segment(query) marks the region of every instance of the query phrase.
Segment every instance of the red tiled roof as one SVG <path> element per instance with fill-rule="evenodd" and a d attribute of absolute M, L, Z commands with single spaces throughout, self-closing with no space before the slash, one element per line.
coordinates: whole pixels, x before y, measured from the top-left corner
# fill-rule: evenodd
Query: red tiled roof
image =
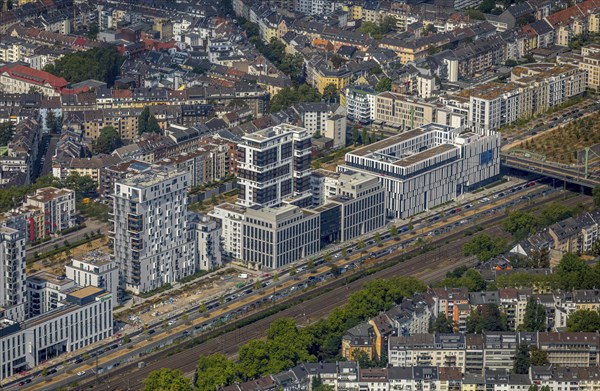
<path fill-rule="evenodd" d="M 131 90 L 127 89 L 113 89 L 112 92 L 112 98 L 117 99 L 130 98 L 133 96 L 133 92 Z"/>
<path fill-rule="evenodd" d="M 0 68 L 0 73 L 7 73 L 13 78 L 40 85 L 44 85 L 47 83 L 55 89 L 60 90 L 67 86 L 69 84 L 67 80 L 61 77 L 56 76 L 46 72 L 32 68 L 18 64 L 12 64 Z"/>
<path fill-rule="evenodd" d="M 546 20 L 554 27 L 561 24 L 564 25 L 568 25 L 573 18 L 580 18 L 585 17 L 588 11 L 600 9 L 600 0 L 587 0 L 583 2 L 554 13 L 546 17 Z"/>

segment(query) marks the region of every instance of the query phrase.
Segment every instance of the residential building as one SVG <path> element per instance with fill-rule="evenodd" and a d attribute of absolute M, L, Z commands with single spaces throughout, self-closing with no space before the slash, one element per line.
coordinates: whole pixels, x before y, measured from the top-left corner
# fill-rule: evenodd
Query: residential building
<path fill-rule="evenodd" d="M 68 189 L 60 189 L 52 187 L 37 189 L 34 195 L 30 195 L 26 196 L 24 206 L 29 206 L 39 208 L 42 212 L 44 216 L 45 236 L 58 233 L 67 229 L 72 228 L 76 225 L 76 212 L 75 191 Z"/>
<path fill-rule="evenodd" d="M 52 97 L 56 97 L 60 96 L 61 91 L 67 87 L 68 83 L 64 78 L 58 77 L 46 72 L 24 66 L 17 63 L 13 63 L 0 68 L 0 83 L 3 88 L 3 92 L 8 93 L 30 93 L 33 89 L 46 96 Z"/>
<path fill-rule="evenodd" d="M 71 259 L 70 263 L 65 266 L 66 277 L 81 287 L 92 286 L 100 288 L 104 290 L 112 295 L 112 304 L 113 308 L 118 306 L 120 294 L 118 289 L 119 287 L 119 269 L 116 260 L 112 258 L 110 254 L 107 254 L 100 251 L 92 251 L 88 253 Z"/>
<path fill-rule="evenodd" d="M 195 256 L 195 262 L 197 270 L 209 271 L 222 266 L 221 247 L 220 241 L 221 235 L 221 229 L 217 226 L 217 222 L 203 215 L 192 212 L 188 212 L 188 221 L 189 227 L 188 231 L 191 236 L 189 242 L 195 242 L 196 249 Z"/>
<path fill-rule="evenodd" d="M 194 254 L 195 250 L 194 243 L 188 240 L 187 190 L 189 182 L 189 174 L 172 170 L 167 167 L 159 167 L 152 170 L 116 182 L 113 196 L 113 229 L 111 233 L 114 245 L 114 254 L 119 266 L 122 289 L 131 290 L 137 294 L 151 291 L 195 273 Z"/>
<path fill-rule="evenodd" d="M 312 205 L 317 206 L 324 204 L 330 199 L 337 196 L 338 192 L 337 188 L 340 175 L 339 173 L 323 169 L 317 169 L 312 171 L 311 176 L 311 183 Z"/>
<path fill-rule="evenodd" d="M 72 279 L 61 276 L 57 276 L 51 273 L 45 271 L 41 271 L 27 277 L 27 304 L 28 308 L 27 315 L 28 319 L 44 314 L 59 307 L 61 302 L 66 299 L 67 293 L 75 288 L 76 284 Z"/>
<path fill-rule="evenodd" d="M 240 203 L 245 206 L 259 205 L 270 206 L 278 205 L 287 198 L 298 197 L 305 197 L 308 204 L 310 200 L 309 195 L 310 187 L 311 137 L 305 129 L 287 124 L 282 124 L 242 136 L 242 141 L 238 146 L 238 182 L 240 186 Z"/>
<path fill-rule="evenodd" d="M 220 242 L 222 249 L 223 255 L 233 259 L 242 260 L 242 253 L 243 233 L 242 225 L 246 208 L 236 205 L 228 203 L 224 203 L 216 206 L 209 214 L 209 216 L 215 218 L 219 223 L 221 231 L 221 238 Z"/>
<path fill-rule="evenodd" d="M 362 353 L 369 360 L 377 360 L 378 358 L 376 350 L 376 336 L 374 328 L 372 325 L 366 322 L 363 322 L 358 325 L 348 330 L 342 338 L 341 356 L 349 360 L 357 360 Z"/>
<path fill-rule="evenodd" d="M 8 227 L 0 227 L 0 318 L 7 318 L 16 322 L 21 322 L 25 320 L 26 316 L 26 299 L 25 250 L 25 239 L 23 234 L 18 230 Z"/>
<path fill-rule="evenodd" d="M 435 118 L 435 106 L 413 98 L 391 92 L 384 92 L 375 96 L 374 109 L 374 115 L 373 119 L 376 124 L 381 123 L 394 127 L 396 127 L 400 130 L 408 130 L 420 127 L 433 122 Z"/>
<path fill-rule="evenodd" d="M 494 133 L 487 135 L 468 132 L 461 128 L 453 128 L 436 124 L 430 124 L 396 135 L 345 154 L 345 164 L 337 167 L 339 172 L 363 172 L 377 177 L 386 191 L 386 213 L 388 217 L 405 218 L 450 201 L 467 191 L 470 191 L 490 181 L 499 174 L 499 156 L 500 136 Z"/>
<path fill-rule="evenodd" d="M 357 122 L 363 124 L 368 124 L 372 122 L 375 117 L 375 101 L 376 93 L 370 87 L 357 86 L 353 86 L 347 88 L 343 97 L 345 104 L 347 116 L 350 121 Z"/>
<path fill-rule="evenodd" d="M 520 119 L 542 113 L 584 93 L 587 85 L 587 76 L 585 71 L 571 65 L 535 64 L 514 67 L 510 83 L 483 83 L 471 89 L 464 90 L 457 95 L 469 99 L 469 124 L 474 130 L 488 132 L 512 123 Z"/>

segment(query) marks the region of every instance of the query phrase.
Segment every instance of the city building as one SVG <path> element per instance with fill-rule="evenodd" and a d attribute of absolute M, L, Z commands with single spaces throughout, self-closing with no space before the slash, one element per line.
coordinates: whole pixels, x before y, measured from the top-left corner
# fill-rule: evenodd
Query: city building
<path fill-rule="evenodd" d="M 30 206 L 38 208 L 42 211 L 44 216 L 45 236 L 61 232 L 67 229 L 72 228 L 76 225 L 76 212 L 75 191 L 68 189 L 60 189 L 52 187 L 37 189 L 34 195 L 28 195 L 25 200 L 24 206 Z"/>
<path fill-rule="evenodd" d="M 221 247 L 220 241 L 221 239 L 221 230 L 217 225 L 216 221 L 198 213 L 188 212 L 188 222 L 189 226 L 188 230 L 190 237 L 189 242 L 195 242 L 196 249 L 195 256 L 195 262 L 197 270 L 209 271 L 222 266 Z"/>
<path fill-rule="evenodd" d="M 100 251 L 92 251 L 88 253 L 71 259 L 70 263 L 65 266 L 66 273 L 66 277 L 71 280 L 80 287 L 92 286 L 100 288 L 104 290 L 112 295 L 112 305 L 114 309 L 118 304 L 118 298 L 120 297 L 118 289 L 119 285 L 119 270 L 116 260 L 112 258 L 110 254 L 104 253 Z"/>
<path fill-rule="evenodd" d="M 259 205 L 268 206 L 276 206 L 281 204 L 284 199 L 291 198 L 300 199 L 301 206 L 306 206 L 310 204 L 311 146 L 311 137 L 305 129 L 287 124 L 282 124 L 242 136 L 242 141 L 238 146 L 238 182 L 240 186 L 240 196 L 239 203 L 245 206 Z"/>
<path fill-rule="evenodd" d="M 363 124 L 368 124 L 372 122 L 375 117 L 375 100 L 376 94 L 372 88 L 361 86 L 353 86 L 347 88 L 344 96 L 347 118 L 351 121 Z"/>
<path fill-rule="evenodd" d="M 25 239 L 22 233 L 15 229 L 8 227 L 0 227 L 0 319 L 7 318 L 16 322 L 21 322 L 25 320 L 26 316 L 26 302 L 27 298 L 26 294 L 25 255 Z"/>
<path fill-rule="evenodd" d="M 68 82 L 64 78 L 55 76 L 50 73 L 27 67 L 18 63 L 12 63 L 0 68 L 0 83 L 3 88 L 3 92 L 8 93 L 30 93 L 32 90 L 37 91 L 45 96 L 56 97 L 60 96 L 61 91 L 68 86 Z"/>
<path fill-rule="evenodd" d="M 220 242 L 223 254 L 231 259 L 242 260 L 242 225 L 246 208 L 236 205 L 228 203 L 224 203 L 216 206 L 208 215 L 220 223 L 219 224 L 221 231 L 221 238 Z"/>
<path fill-rule="evenodd" d="M 120 286 L 137 294 L 151 291 L 195 273 L 194 254 L 195 250 L 194 243 L 189 241 L 187 215 L 187 190 L 189 182 L 189 174 L 172 170 L 167 167 L 160 167 L 116 182 L 113 196 L 113 230 L 111 234 L 114 245 L 114 255 L 120 270 Z"/>
<path fill-rule="evenodd" d="M 244 214 L 244 218 L 242 222 L 242 260 L 249 263 L 259 265 L 263 268 L 275 269 L 306 258 L 320 250 L 319 214 L 307 209 L 302 209 L 297 206 L 288 204 L 278 207 L 258 207 L 248 208 Z"/>
<path fill-rule="evenodd" d="M 64 300 L 57 304 L 57 308 L 23 322 L 19 323 L 6 319 L 0 319 L 0 349 L 2 356 L 0 363 L 0 380 L 34 368 L 43 362 L 65 353 L 72 352 L 91 344 L 111 337 L 113 333 L 113 308 L 110 294 L 99 288 L 91 286 L 70 291 Z"/>
<path fill-rule="evenodd" d="M 28 319 L 38 316 L 58 308 L 60 302 L 66 298 L 67 292 L 73 289 L 76 285 L 72 279 L 61 276 L 57 276 L 51 273 L 45 271 L 41 271 L 27 277 L 26 281 L 27 285 L 27 293 Z"/>
<path fill-rule="evenodd" d="M 311 176 L 311 192 L 313 200 L 312 201 L 313 206 L 318 206 L 323 204 L 337 195 L 338 180 L 340 175 L 339 173 L 323 169 L 317 169 L 312 171 Z"/>
<path fill-rule="evenodd" d="M 339 172 L 361 172 L 376 176 L 386 191 L 386 213 L 389 218 L 405 218 L 453 200 L 465 192 L 470 191 L 492 180 L 499 174 L 500 165 L 499 158 L 500 136 L 494 133 L 487 135 L 469 132 L 461 128 L 453 128 L 433 123 L 388 138 L 352 151 L 345 155 L 345 164 L 338 166 Z"/>
<path fill-rule="evenodd" d="M 344 242 L 358 237 L 381 228 L 385 225 L 386 221 L 385 200 L 385 190 L 381 185 L 377 177 L 363 173 L 354 173 L 341 173 L 339 177 L 337 191 L 337 196 L 328 200 L 329 203 L 340 205 L 340 242 Z"/>
<path fill-rule="evenodd" d="M 383 124 L 397 128 L 401 130 L 407 130 L 420 127 L 435 121 L 435 106 L 431 104 L 403 95 L 390 92 L 384 92 L 375 96 L 374 109 L 374 120 L 375 124 Z"/>

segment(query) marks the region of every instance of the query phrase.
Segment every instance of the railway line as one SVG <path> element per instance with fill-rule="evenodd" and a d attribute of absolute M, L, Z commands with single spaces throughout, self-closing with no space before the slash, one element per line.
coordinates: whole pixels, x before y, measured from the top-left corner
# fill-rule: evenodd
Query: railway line
<path fill-rule="evenodd" d="M 400 263 L 393 265 L 374 274 L 346 284 L 346 275 L 335 280 L 327 280 L 325 284 L 317 286 L 307 292 L 297 293 L 290 298 L 284 297 L 279 301 L 293 305 L 283 311 L 231 332 L 209 339 L 205 335 L 218 334 L 224 327 L 216 327 L 209 332 L 192 338 L 202 338 L 202 343 L 184 351 L 168 356 L 175 348 L 148 354 L 138 360 L 145 360 L 146 368 L 134 368 L 134 364 L 124 360 L 128 352 L 123 348 L 100 359 L 101 366 L 119 362 L 122 366 L 99 376 L 106 389 L 136 389 L 151 370 L 161 367 L 179 368 L 187 372 L 193 371 L 197 357 L 201 354 L 213 352 L 222 352 L 229 355 L 235 354 L 239 345 L 262 335 L 272 320 L 284 316 L 293 317 L 300 324 L 306 324 L 327 314 L 334 308 L 344 304 L 348 295 L 360 289 L 363 283 L 374 278 L 387 278 L 397 275 L 413 275 L 430 282 L 443 277 L 447 271 L 468 262 L 462 256 L 462 246 L 466 240 L 463 229 L 455 229 L 459 221 L 472 220 L 470 224 L 487 227 L 482 231 L 494 235 L 504 234 L 496 225 L 505 216 L 499 211 L 507 207 L 523 208 L 529 206 L 525 203 L 516 203 L 518 198 L 540 197 L 537 205 L 557 200 L 563 195 L 558 191 L 527 189 L 518 193 L 507 192 L 505 197 L 492 200 L 483 205 L 437 220 L 423 220 L 415 225 L 414 231 L 402 234 L 402 241 L 385 240 L 381 247 L 371 245 L 373 249 L 390 249 L 394 253 L 375 260 L 365 260 L 367 255 L 357 250 L 348 258 L 335 261 L 340 266 L 350 262 L 373 263 L 377 264 L 419 252 L 414 243 L 417 237 L 423 237 L 425 233 L 440 232 L 431 237 L 431 246 L 444 246 L 443 254 L 439 248 Z M 175 336 L 185 330 L 198 331 L 197 327 L 208 320 L 205 316 L 192 320 L 193 325 L 181 325 L 149 337 L 140 335 L 129 355 L 134 356 L 142 349 L 148 351 L 160 341 L 172 342 Z M 264 303 L 272 287 L 229 303 L 211 312 L 210 319 L 217 319 L 224 314 L 238 311 L 255 303 Z M 44 383 L 38 380 L 32 389 L 42 389 L 53 390 L 77 379 L 64 373 Z M 311 275 L 307 271 L 294 278 L 282 281 L 273 291 L 289 290 L 303 274 L 305 279 Z M 323 265 L 312 272 L 321 275 L 329 271 L 329 265 Z M 129 384 L 125 386 L 114 381 L 126 373 Z M 564 202 L 573 205 L 586 198 L 577 196 Z M 77 368 L 89 371 L 94 369 L 94 363 L 86 363 Z M 79 378 L 80 382 L 87 385 L 97 380 Z M 264 305 L 258 312 L 265 311 Z"/>
<path fill-rule="evenodd" d="M 464 236 L 462 232 L 457 232 L 435 241 L 440 245 L 446 241 L 443 253 L 435 249 L 345 285 L 343 278 L 339 278 L 334 289 L 237 330 L 229 332 L 204 343 L 170 356 L 158 353 L 145 359 L 146 366 L 142 368 L 133 368 L 124 367 L 99 379 L 100 383 L 98 387 L 109 390 L 137 390 L 143 388 L 142 382 L 151 371 L 163 368 L 178 369 L 187 374 L 194 372 L 198 356 L 219 352 L 235 359 L 240 345 L 254 339 L 262 338 L 272 321 L 282 317 L 292 317 L 301 327 L 329 314 L 332 310 L 345 304 L 349 295 L 361 289 L 364 283 L 379 278 L 390 278 L 398 275 L 419 277 L 427 283 L 432 283 L 443 278 L 447 272 L 459 266 L 473 264 L 475 260 L 462 256 L 462 245 L 472 238 Z M 493 236 L 509 236 L 499 227 L 499 223 L 505 216 L 499 215 L 485 221 L 488 226 L 480 232 Z M 565 201 L 565 205 L 572 206 L 586 199 L 579 196 Z M 546 203 L 556 199 L 549 198 Z"/>

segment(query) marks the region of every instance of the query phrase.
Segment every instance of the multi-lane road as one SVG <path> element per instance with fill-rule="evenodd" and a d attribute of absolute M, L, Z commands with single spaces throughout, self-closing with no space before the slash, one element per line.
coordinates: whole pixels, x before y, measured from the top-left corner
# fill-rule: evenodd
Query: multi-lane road
<path fill-rule="evenodd" d="M 340 266 L 341 277 L 335 278 L 329 265 L 323 265 L 323 259 L 316 260 L 316 270 L 304 270 L 304 266 L 298 268 L 299 274 L 295 276 L 282 275 L 279 284 L 265 279 L 264 284 L 272 284 L 257 291 L 251 289 L 241 290 L 228 297 L 226 306 L 213 302 L 207 304 L 213 310 L 207 315 L 199 315 L 197 309 L 190 310 L 191 325 L 178 323 L 166 330 L 158 331 L 158 325 L 153 325 L 150 337 L 145 334 L 133 335 L 131 345 L 119 348 L 115 343 L 98 349 L 90 354 L 105 353 L 99 357 L 83 357 L 70 364 L 67 372 L 59 367 L 51 379 L 43 379 L 37 375 L 28 386 L 49 390 L 76 381 L 82 382 L 95 381 L 96 366 L 101 378 L 107 380 L 109 389 L 121 389 L 124 385 L 109 384 L 122 373 L 126 373 L 132 388 L 141 383 L 131 376 L 132 364 L 143 359 L 148 365 L 144 368 L 136 369 L 136 374 L 141 380 L 152 368 L 185 363 L 180 354 L 197 358 L 199 354 L 214 351 L 222 351 L 229 354 L 233 353 L 239 345 L 262 334 L 271 320 L 276 317 L 291 316 L 302 322 L 308 322 L 326 314 L 333 308 L 343 304 L 348 294 L 359 289 L 366 279 L 362 279 L 342 287 L 345 281 L 344 277 L 365 264 L 393 258 L 414 251 L 417 237 L 429 237 L 432 242 L 446 243 L 443 253 L 435 250 L 390 267 L 368 278 L 385 277 L 395 275 L 415 275 L 430 282 L 442 277 L 446 271 L 466 262 L 462 255 L 462 245 L 468 238 L 464 237 L 461 226 L 485 224 L 493 235 L 502 233 L 494 224 L 501 219 L 503 209 L 526 207 L 530 199 L 541 199 L 536 204 L 559 197 L 556 189 L 532 184 L 531 186 L 519 185 L 498 193 L 492 199 L 482 198 L 476 202 L 447 210 L 444 217 L 440 214 L 415 223 L 414 231 L 401 234 L 401 240 L 393 240 L 387 232 L 382 235 L 383 243 L 378 247 L 373 237 L 365 239 L 367 247 L 365 253 L 353 246 L 346 248 L 350 256 L 346 259 L 333 253 L 336 265 Z M 253 313 L 278 302 L 299 300 L 298 295 L 315 294 L 315 290 L 333 289 L 334 290 L 238 330 L 207 341 L 193 348 L 167 358 L 165 352 L 148 355 L 151 351 L 169 344 L 176 340 L 187 340 L 218 331 L 221 324 Z M 186 364 L 191 368 L 181 367 L 187 372 L 193 370 L 194 362 Z M 297 293 L 313 286 L 317 286 L 307 293 Z M 81 376 L 75 376 L 79 372 L 86 372 Z M 159 358 L 159 363 L 153 364 Z"/>

